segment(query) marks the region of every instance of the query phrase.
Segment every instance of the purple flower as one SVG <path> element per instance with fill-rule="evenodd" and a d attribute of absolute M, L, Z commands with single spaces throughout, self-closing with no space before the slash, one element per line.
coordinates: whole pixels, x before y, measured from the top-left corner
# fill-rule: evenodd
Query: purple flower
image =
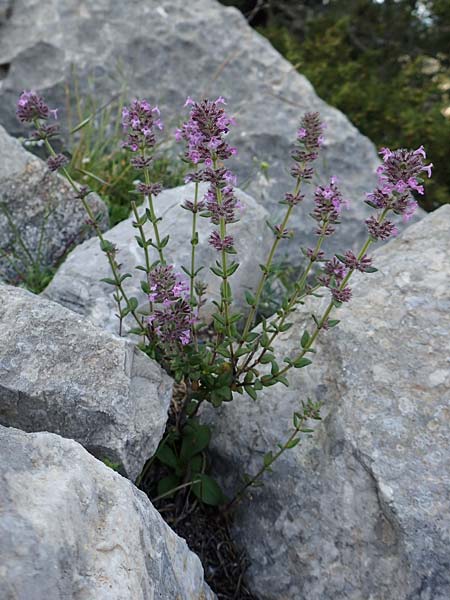
<path fill-rule="evenodd" d="M 122 111 L 122 124 L 124 131 L 127 135 L 122 145 L 133 153 L 147 149 L 151 150 L 155 147 L 156 139 L 154 132 L 154 128 L 163 129 L 163 124 L 159 118 L 160 112 L 157 106 L 152 106 L 148 101 L 135 99 L 129 107 L 124 107 Z"/>
<path fill-rule="evenodd" d="M 316 249 L 310 248 L 308 248 L 305 253 L 308 258 L 309 258 L 311 262 L 319 261 L 323 259 L 325 255 L 323 251 L 322 250 L 316 251 Z"/>
<path fill-rule="evenodd" d="M 70 162 L 68 158 L 64 155 L 62 154 L 58 154 L 55 156 L 50 156 L 47 160 L 47 165 L 50 171 L 54 172 L 58 170 Z"/>
<path fill-rule="evenodd" d="M 189 287 L 185 278 L 174 271 L 173 266 L 158 265 L 148 274 L 149 296 L 150 303 L 157 305 L 153 312 L 147 319 L 147 323 L 158 337 L 162 344 L 171 347 L 179 343 L 184 346 L 190 342 L 191 335 L 190 330 L 195 318 L 188 300 Z"/>
<path fill-rule="evenodd" d="M 405 193 L 410 189 L 414 189 L 422 193 L 422 189 L 417 179 L 425 171 L 430 178 L 433 164 L 425 165 L 424 162 L 426 155 L 423 145 L 416 150 L 412 151 L 404 149 L 400 149 L 393 151 L 387 148 L 383 148 L 380 152 L 383 157 L 383 163 L 377 170 L 381 188 L 384 193 L 390 194 L 394 191 L 401 193 Z"/>
<path fill-rule="evenodd" d="M 333 257 L 332 259 L 328 260 L 325 264 L 323 269 L 324 273 L 334 280 L 335 284 L 339 285 L 347 274 L 347 271 L 344 265 L 335 258 Z"/>
<path fill-rule="evenodd" d="M 344 257 L 340 257 L 346 267 L 351 270 L 357 270 L 362 272 L 366 272 L 368 268 L 370 268 L 372 264 L 372 259 L 366 255 L 365 255 L 360 259 L 357 258 L 353 252 L 349 250 L 346 252 Z"/>
<path fill-rule="evenodd" d="M 43 98 L 33 91 L 23 91 L 19 98 L 16 109 L 16 115 L 21 122 L 31 122 L 36 119 L 40 119 L 45 120 L 49 118 L 50 110 Z"/>
<path fill-rule="evenodd" d="M 348 208 L 348 200 L 344 200 L 340 191 L 337 186 L 337 182 L 336 178 L 332 177 L 328 186 L 317 186 L 314 197 L 315 207 L 311 215 L 318 223 L 316 234 L 319 235 L 329 236 L 333 234 L 335 230 L 334 226 L 340 222 L 340 214 L 343 208 Z"/>
<path fill-rule="evenodd" d="M 365 220 L 367 227 L 368 231 L 371 237 L 375 240 L 386 240 L 393 236 L 398 235 L 398 228 L 390 220 L 386 220 L 380 223 L 374 215 Z"/>
<path fill-rule="evenodd" d="M 292 231 L 291 231 L 286 228 L 282 228 L 281 225 L 275 225 L 274 228 L 274 232 L 276 236 L 280 239 L 287 239 L 291 237 L 292 235 Z"/>
<path fill-rule="evenodd" d="M 228 250 L 233 249 L 234 240 L 231 235 L 227 235 L 222 238 L 217 230 L 214 230 L 211 234 L 208 240 L 210 245 L 214 247 L 217 251 Z"/>
<path fill-rule="evenodd" d="M 238 202 L 232 187 L 228 185 L 222 188 L 217 183 L 211 183 L 210 187 L 205 195 L 204 200 L 206 204 L 206 208 L 208 212 L 212 223 L 216 225 L 220 224 L 222 218 L 226 224 L 232 223 L 237 221 L 236 211 L 238 207 Z"/>
<path fill-rule="evenodd" d="M 162 189 L 161 184 L 157 183 L 146 184 L 142 182 L 138 182 L 136 185 L 136 191 L 146 196 L 156 196 L 161 193 Z"/>
<path fill-rule="evenodd" d="M 350 301 L 352 294 L 351 288 L 349 286 L 345 286 L 343 289 L 337 288 L 332 288 L 331 291 L 332 296 L 334 300 L 341 303 Z"/>
<path fill-rule="evenodd" d="M 294 206 L 298 204 L 302 201 L 304 200 L 304 195 L 299 192 L 295 194 L 289 192 L 285 194 L 285 197 L 284 202 L 289 205 Z"/>
<path fill-rule="evenodd" d="M 211 101 L 206 99 L 197 103 L 189 97 L 184 105 L 191 107 L 189 120 L 176 130 L 175 137 L 177 141 L 185 141 L 187 145 L 185 156 L 188 161 L 194 164 L 204 164 L 211 169 L 216 160 L 224 160 L 236 154 L 236 149 L 232 147 L 226 142 L 225 137 L 228 133 L 231 126 L 235 124 L 234 119 L 228 116 L 220 105 L 225 103 L 224 98 L 220 97 L 216 101 Z"/>

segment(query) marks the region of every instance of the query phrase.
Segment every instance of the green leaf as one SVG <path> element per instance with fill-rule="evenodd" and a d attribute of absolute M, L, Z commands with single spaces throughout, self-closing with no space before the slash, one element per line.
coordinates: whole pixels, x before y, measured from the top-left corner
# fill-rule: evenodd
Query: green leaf
<path fill-rule="evenodd" d="M 269 354 L 265 353 L 267 354 L 262 355 L 259 361 L 262 364 L 267 364 L 275 360 L 275 358 L 273 354 Z"/>
<path fill-rule="evenodd" d="M 173 450 L 165 444 L 158 448 L 156 455 L 159 461 L 175 470 L 178 466 L 178 460 Z"/>
<path fill-rule="evenodd" d="M 150 294 L 150 288 L 148 282 L 142 280 L 140 283 L 142 291 L 146 294 Z"/>
<path fill-rule="evenodd" d="M 198 483 L 193 484 L 192 489 L 193 493 L 204 503 L 213 506 L 217 506 L 222 504 L 227 500 L 217 482 L 211 477 L 204 474 L 200 474 L 195 477 L 200 480 Z"/>
<path fill-rule="evenodd" d="M 304 348 L 306 347 L 310 339 L 310 335 L 307 330 L 305 330 L 302 336 L 301 341 L 301 347 Z"/>
<path fill-rule="evenodd" d="M 91 120 L 92 116 L 90 116 L 86 118 L 73 128 L 70 132 L 70 134 L 73 134 L 85 127 Z"/>
<path fill-rule="evenodd" d="M 340 320 L 334 319 L 329 319 L 327 323 L 329 328 L 333 328 L 334 327 L 340 323 Z"/>
<path fill-rule="evenodd" d="M 289 449 L 293 448 L 298 445 L 298 444 L 300 441 L 300 437 L 293 439 L 287 443 L 286 442 L 285 448 Z"/>
<path fill-rule="evenodd" d="M 261 346 L 264 348 L 268 348 L 270 343 L 269 337 L 266 332 L 264 332 L 261 337 Z"/>
<path fill-rule="evenodd" d="M 248 395 L 255 401 L 257 400 L 257 394 L 254 388 L 255 387 L 253 387 L 249 385 L 244 385 L 244 388 Z"/>
<path fill-rule="evenodd" d="M 162 249 L 166 247 L 169 240 L 170 235 L 166 235 L 162 240 L 160 240 L 159 248 Z"/>
<path fill-rule="evenodd" d="M 138 307 L 138 299 L 135 297 L 130 297 L 128 303 L 129 312 L 134 312 Z"/>
<path fill-rule="evenodd" d="M 193 479 L 197 479 L 194 475 L 201 472 L 203 467 L 203 460 L 202 455 L 198 454 L 193 457 L 189 463 L 189 466 L 191 474 L 193 474 Z"/>
<path fill-rule="evenodd" d="M 113 252 L 115 249 L 115 245 L 109 241 L 105 239 L 104 239 L 100 241 L 100 247 L 102 251 L 106 253 L 111 252 Z"/>
<path fill-rule="evenodd" d="M 200 425 L 194 421 L 189 421 L 182 431 L 182 441 L 180 455 L 180 459 L 182 463 L 187 464 L 193 456 L 201 452 L 208 447 L 211 437 L 211 431 L 209 427 L 205 425 Z"/>
<path fill-rule="evenodd" d="M 227 277 L 229 277 L 234 274 L 234 272 L 238 269 L 239 265 L 240 264 L 236 262 L 232 262 L 227 269 Z M 233 253 L 235 253 L 234 251 Z"/>
<path fill-rule="evenodd" d="M 264 460 L 263 458 L 264 466 L 267 468 L 273 461 L 273 455 L 272 451 L 270 451 L 264 455 Z"/>
<path fill-rule="evenodd" d="M 245 299 L 248 305 L 253 306 L 255 305 L 256 300 L 254 296 L 250 291 L 246 290 L 244 294 L 245 295 Z"/>
<path fill-rule="evenodd" d="M 102 278 L 100 281 L 105 283 L 109 285 L 116 286 L 117 286 L 117 284 L 115 280 L 111 278 Z"/>
<path fill-rule="evenodd" d="M 313 362 L 309 359 L 303 357 L 293 361 L 293 366 L 296 368 L 302 368 L 312 363 Z"/>
<path fill-rule="evenodd" d="M 180 479 L 176 474 L 171 474 L 159 480 L 157 487 L 157 495 L 160 496 L 164 495 L 169 498 L 173 496 L 175 492 L 169 493 L 180 484 Z"/>

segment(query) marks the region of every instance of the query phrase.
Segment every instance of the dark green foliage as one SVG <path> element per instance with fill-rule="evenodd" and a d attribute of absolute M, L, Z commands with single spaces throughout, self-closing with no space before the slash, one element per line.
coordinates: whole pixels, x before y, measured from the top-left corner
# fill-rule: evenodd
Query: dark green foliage
<path fill-rule="evenodd" d="M 180 489 L 189 487 L 194 495 L 205 504 L 216 506 L 224 503 L 226 499 L 218 483 L 206 473 L 208 467 L 206 455 L 211 437 L 211 431 L 208 426 L 199 424 L 195 418 L 190 418 L 179 432 L 176 428 L 172 429 L 161 443 L 156 453 L 156 458 L 169 472 L 166 476 L 159 480 L 157 488 L 158 497 L 171 497 Z"/>
<path fill-rule="evenodd" d="M 450 29 L 450 2 L 446 0 L 433 0 L 422 2 L 414 0 L 386 0 L 380 3 L 373 0 L 332 0 L 326 3 L 318 1 L 270 0 L 263 4 L 259 17 L 259 29 L 288 60 L 312 82 L 321 97 L 344 112 L 360 130 L 378 146 L 416 148 L 423 144 L 434 167 L 434 177 L 427 185 L 425 196 L 417 198 L 425 210 L 432 210 L 450 201 L 450 170 L 448 166 L 448 154 L 450 146 Z M 249 13 L 256 3 L 235 1 L 235 5 Z"/>

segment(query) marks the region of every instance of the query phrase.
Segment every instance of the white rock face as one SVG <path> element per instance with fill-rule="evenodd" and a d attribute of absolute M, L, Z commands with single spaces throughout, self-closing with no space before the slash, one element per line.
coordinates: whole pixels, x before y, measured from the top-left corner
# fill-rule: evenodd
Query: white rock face
<path fill-rule="evenodd" d="M 236 487 L 237 472 L 257 472 L 265 452 L 287 437 L 297 405 L 308 398 L 323 401 L 323 420 L 311 438 L 285 454 L 274 466 L 274 471 L 238 510 L 235 532 L 238 540 L 246 548 L 250 558 L 250 586 L 263 600 L 447 600 L 450 596 L 449 542 L 450 538 L 450 316 L 450 206 L 443 207 L 410 228 L 401 236 L 373 254 L 378 273 L 358 277 L 353 286 L 354 298 L 349 305 L 335 312 L 342 324 L 322 335 L 312 366 L 290 373 L 290 387 L 268 387 L 255 402 L 238 398 L 210 416 L 215 422 L 214 449 L 221 458 L 216 464 L 228 488 Z M 298 337 L 305 326 L 305 317 L 298 316 L 293 327 L 280 337 L 275 349 L 282 357 L 291 355 L 298 349 Z"/>
<path fill-rule="evenodd" d="M 125 479 L 92 457 L 77 443 L 49 433 L 28 433 L 0 426 L 0 506 L 0 597 L 5 600 L 214 600 L 215 596 L 204 582 L 202 566 L 197 556 L 189 551 L 186 542 L 177 536 L 163 521 L 146 496 Z"/>
<path fill-rule="evenodd" d="M 55 303 L 17 288 L 0 285 L 0 424 L 19 428 L 28 431 L 50 431 L 76 440 L 100 459 L 107 458 L 114 463 L 120 463 L 129 477 L 135 479 L 146 461 L 155 451 L 164 431 L 172 390 L 172 381 L 158 365 L 138 350 L 131 342 L 108 333 L 91 325 L 87 320 Z"/>
<path fill-rule="evenodd" d="M 116 304 L 112 296 L 112 287 L 100 281 L 103 277 L 111 277 L 110 267 L 104 254 L 100 249 L 98 241 L 93 239 L 77 247 L 68 257 L 45 292 L 46 296 L 77 312 L 87 316 L 93 323 L 110 331 L 117 332 L 118 324 Z M 241 221 L 228 226 L 229 233 L 235 237 L 237 256 L 240 266 L 230 279 L 236 305 L 242 309 L 246 308 L 244 292 L 255 288 L 261 274 L 258 264 L 264 262 L 274 238 L 265 223 L 269 214 L 248 195 L 238 190 L 236 194 L 243 207 Z M 181 273 L 182 265 L 190 269 L 191 249 L 190 243 L 192 214 L 179 206 L 186 199 L 194 200 L 194 183 L 162 192 L 157 198 L 157 214 L 163 218 L 158 225 L 162 238 L 170 234 L 169 244 L 163 251 L 168 263 L 174 264 L 175 270 Z M 138 232 L 132 225 L 133 217 L 114 226 L 105 236 L 119 248 L 117 259 L 123 273 L 132 273 L 134 277 L 124 280 L 124 286 L 129 296 L 137 297 L 143 308 L 148 310 L 147 301 L 139 283 L 143 275 L 142 271 L 136 270 L 136 266 L 145 264 L 143 251 L 139 247 L 135 238 Z M 208 285 L 206 296 L 208 302 L 202 310 L 204 319 L 215 310 L 211 300 L 220 300 L 220 279 L 210 271 L 209 266 L 214 265 L 220 254 L 207 243 L 213 227 L 208 218 L 198 217 L 199 243 L 196 250 L 196 267 L 204 266 L 198 277 Z M 147 237 L 153 237 L 151 224 L 147 223 L 145 227 Z M 208 186 L 201 184 L 199 198 L 203 197 Z M 154 250 L 150 249 L 155 261 L 157 257 Z M 131 318 L 126 322 L 133 327 Z"/>
<path fill-rule="evenodd" d="M 138 0 L 132 2 L 63 0 L 15 0 L 12 15 L 3 27 L 0 42 L 0 64 L 10 65 L 0 87 L 0 123 L 16 136 L 21 130 L 14 113 L 16 98 L 23 88 L 35 88 L 43 92 L 52 106 L 64 108 L 66 104 L 64 84 L 71 80 L 71 66 L 76 65 L 81 93 L 95 94 L 100 100 L 109 100 L 126 85 L 128 98 L 145 97 L 160 105 L 169 136 L 186 113 L 182 106 L 187 96 L 226 97 L 238 124 L 232 138 L 239 152 L 235 165 L 241 187 L 250 180 L 248 191 L 274 215 L 281 212 L 278 203 L 294 187 L 290 174 L 290 151 L 302 114 L 306 111 L 319 111 L 327 124 L 324 154 L 318 166 L 319 180 L 324 181 L 332 175 L 340 176 L 345 197 L 353 201 L 354 211 L 343 216 L 343 223 L 335 240 L 337 250 L 347 246 L 358 247 L 365 234 L 363 220 L 367 212 L 363 194 L 373 189 L 378 161 L 373 144 L 356 129 L 341 112 L 329 106 L 318 97 L 310 83 L 273 49 L 270 43 L 253 30 L 238 11 L 212 0 Z M 310 208 L 300 205 L 293 223 L 298 234 L 311 239 L 314 223 L 308 216 Z M 262 160 L 270 165 L 268 182 L 258 170 Z M 296 247 L 288 248 L 296 262 L 300 258 Z"/>
<path fill-rule="evenodd" d="M 74 192 L 67 182 L 60 176 L 50 172 L 44 162 L 24 149 L 18 141 L 7 133 L 0 124 L 0 274 L 11 283 L 21 282 L 21 273 L 29 263 L 14 230 L 18 231 L 34 261 L 40 252 L 40 266 L 56 266 L 70 249 L 93 235 L 92 229 L 87 226 L 85 212 L 80 202 L 74 198 Z M 95 195 L 90 195 L 89 202 L 95 214 L 101 217 L 101 229 L 107 228 L 108 218 L 106 205 Z M 13 267 L 7 259 L 3 257 L 3 252 L 12 253 L 19 257 L 18 267 Z"/>

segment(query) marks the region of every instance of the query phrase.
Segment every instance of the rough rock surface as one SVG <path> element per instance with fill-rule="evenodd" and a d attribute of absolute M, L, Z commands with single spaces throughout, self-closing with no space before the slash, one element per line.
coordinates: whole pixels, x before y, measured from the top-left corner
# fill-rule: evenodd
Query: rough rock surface
<path fill-rule="evenodd" d="M 102 278 L 111 277 L 110 268 L 105 256 L 100 249 L 98 241 L 93 239 L 77 247 L 68 257 L 45 292 L 46 296 L 77 312 L 88 316 L 92 322 L 113 332 L 118 330 L 117 312 L 111 286 L 101 282 Z M 245 193 L 238 191 L 237 195 L 243 207 L 241 221 L 229 226 L 229 233 L 234 233 L 240 266 L 230 280 L 235 298 L 241 308 L 245 307 L 244 290 L 255 288 L 260 275 L 257 265 L 265 259 L 273 237 L 265 224 L 267 212 Z M 162 219 L 159 225 L 161 237 L 170 234 L 169 244 L 164 251 L 168 262 L 173 263 L 177 271 L 181 271 L 181 266 L 190 267 L 190 242 L 192 214 L 178 206 L 186 199 L 193 199 L 194 183 L 164 191 L 157 199 L 157 210 Z M 144 263 L 143 253 L 134 239 L 137 231 L 132 225 L 133 217 L 120 223 L 107 233 L 106 238 L 119 248 L 118 259 L 122 266 L 122 272 L 134 273 L 133 279 L 126 279 L 124 284 L 130 296 L 138 297 L 144 309 L 147 301 L 140 287 L 141 271 L 136 271 L 134 267 Z M 210 301 L 220 297 L 220 279 L 209 270 L 209 266 L 214 264 L 218 254 L 207 242 L 212 226 L 207 218 L 198 218 L 199 242 L 196 252 L 196 265 L 205 267 L 198 276 L 208 284 L 208 301 L 203 310 L 204 317 L 214 308 Z M 151 237 L 152 225 L 147 222 L 146 233 Z M 200 191 L 201 197 L 207 188 L 202 184 Z"/>
<path fill-rule="evenodd" d="M 49 433 L 28 433 L 0 426 L 0 451 L 2 458 L 0 466 L 0 597 L 4 600 L 152 600 L 213 600 L 215 596 L 204 582 L 201 561 L 188 548 L 186 542 L 177 536 L 163 521 L 146 496 L 125 479 L 92 457 L 77 443 Z"/>
<path fill-rule="evenodd" d="M 111 462 L 121 464 L 130 478 L 135 479 L 145 462 L 154 452 L 165 428 L 172 387 L 171 380 L 158 365 L 138 350 L 131 342 L 98 329 L 78 315 L 48 300 L 9 286 L 0 286 L 0 424 L 19 428 L 28 431 L 50 431 L 76 440 L 99 458 L 108 458 Z"/>
<path fill-rule="evenodd" d="M 281 210 L 277 203 L 294 185 L 289 173 L 291 148 L 301 115 L 306 111 L 320 111 L 327 124 L 325 149 L 319 167 L 320 180 L 325 181 L 331 174 L 340 176 L 345 196 L 354 201 L 354 209 L 344 215 L 336 245 L 358 246 L 364 233 L 362 222 L 367 208 L 362 201 L 364 193 L 373 188 L 378 160 L 372 143 L 357 131 L 344 115 L 318 98 L 309 82 L 264 39 L 250 27 L 235 8 L 222 6 L 214 0 L 139 0 L 133 2 L 62 0 L 15 0 L 13 14 L 4 27 L 0 39 L 0 63 L 9 66 L 0 88 L 0 123 L 15 135 L 21 131 L 14 114 L 15 101 L 23 88 L 36 88 L 44 93 L 53 107 L 64 107 L 66 102 L 64 84 L 71 79 L 71 64 L 76 65 L 81 93 L 95 93 L 98 98 L 109 99 L 126 84 L 129 97 L 146 96 L 161 106 L 169 135 L 184 112 L 183 104 L 187 95 L 226 96 L 238 123 L 233 139 L 240 151 L 236 166 L 241 186 L 251 177 L 249 192 L 275 214 Z M 302 235 L 311 234 L 314 223 L 306 217 L 311 209 L 301 205 L 293 222 Z M 257 170 L 261 161 L 269 162 L 269 183 Z M 87 78 L 89 73 L 95 80 L 95 92 Z M 293 249 L 296 261 L 300 254 Z"/>
<path fill-rule="evenodd" d="M 36 261 L 41 248 L 40 266 L 55 266 L 75 244 L 92 236 L 92 230 L 87 226 L 85 212 L 80 202 L 74 199 L 74 194 L 68 183 L 61 177 L 50 172 L 44 162 L 25 150 L 17 140 L 13 138 L 0 126 L 0 253 L 12 251 L 19 256 L 19 267 L 15 269 L 6 258 L 0 257 L 0 273 L 10 281 L 16 283 L 21 280 L 20 271 L 24 270 L 30 262 L 21 246 L 14 229 L 19 233 L 32 258 Z M 107 210 L 104 204 L 97 196 L 91 195 L 89 201 L 95 213 L 102 216 L 103 229 L 107 224 Z"/>
<path fill-rule="evenodd" d="M 237 539 L 247 550 L 251 563 L 249 573 L 251 589 L 264 600 L 445 600 L 450 598 L 450 446 L 450 275 L 448 258 L 450 251 L 450 206 L 438 210 L 374 253 L 379 272 L 359 278 L 354 287 L 354 299 L 348 308 L 341 308 L 337 315 L 342 321 L 338 328 L 324 334 L 313 364 L 290 375 L 291 386 L 267 388 L 256 403 L 239 397 L 216 414 L 215 450 L 228 488 L 235 486 L 236 470 L 255 473 L 265 452 L 287 437 L 295 408 L 308 397 L 324 402 L 322 421 L 311 438 L 284 455 L 274 466 L 274 473 L 266 478 L 264 487 L 253 492 L 251 499 L 239 505 L 236 524 Z M 295 352 L 304 324 L 300 321 L 279 340 L 277 349 L 283 357 Z"/>

